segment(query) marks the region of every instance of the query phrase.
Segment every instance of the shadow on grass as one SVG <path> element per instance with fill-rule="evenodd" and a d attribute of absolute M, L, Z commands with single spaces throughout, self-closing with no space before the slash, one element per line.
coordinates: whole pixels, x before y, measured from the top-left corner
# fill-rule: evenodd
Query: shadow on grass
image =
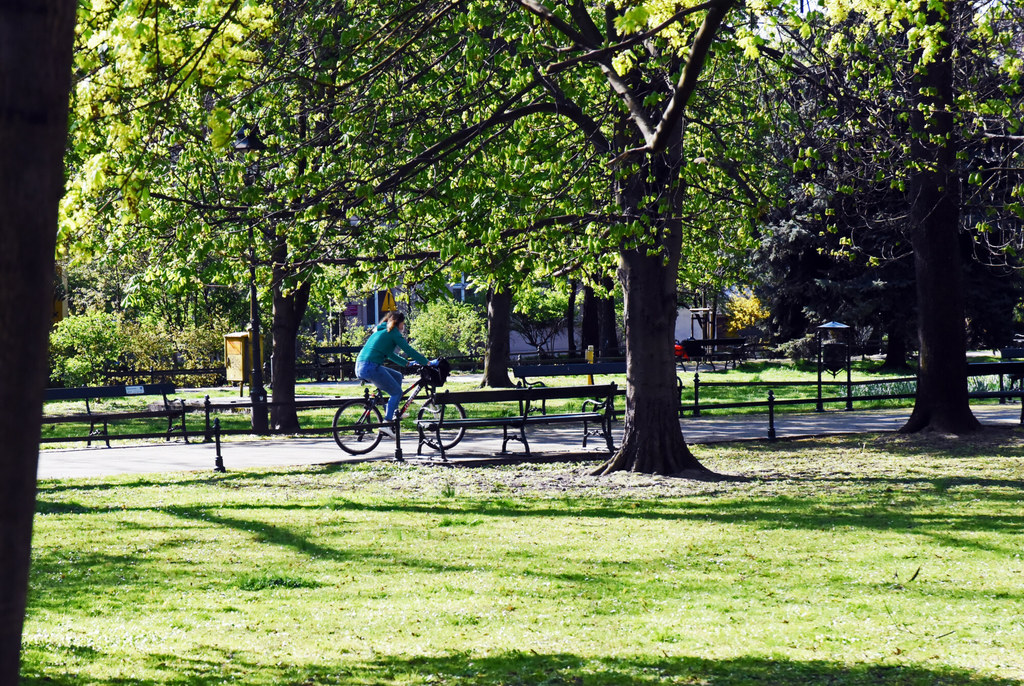
<path fill-rule="evenodd" d="M 132 676 L 105 678 L 103 683 L 114 686 L 131 684 L 139 686 L 174 685 L 210 686 L 226 683 L 295 686 L 319 686 L 349 684 L 456 684 L 474 686 L 526 684 L 597 686 L 645 686 L 669 683 L 720 686 L 772 685 L 791 684 L 845 686 L 887 685 L 898 686 L 1010 686 L 1020 682 L 942 666 L 931 667 L 913 663 L 883 665 L 745 657 L 721 661 L 689 657 L 586 658 L 566 653 L 546 654 L 512 651 L 486 657 L 463 653 L 439 657 L 390 657 L 312 666 L 246 663 L 236 654 L 224 653 L 222 661 L 190 659 L 175 655 L 151 654 Z M 91 681 L 78 674 L 52 670 L 39 663 L 40 654 L 31 650 L 22 677 L 22 686 L 74 686 Z M 58 651 L 46 654 L 54 663 L 64 656 Z M 142 671 L 153 676 L 140 678 Z"/>

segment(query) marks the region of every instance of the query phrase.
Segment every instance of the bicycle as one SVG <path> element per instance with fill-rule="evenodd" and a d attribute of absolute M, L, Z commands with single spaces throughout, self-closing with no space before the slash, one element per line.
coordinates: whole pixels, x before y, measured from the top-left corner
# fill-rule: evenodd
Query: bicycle
<path fill-rule="evenodd" d="M 359 455 L 368 453 L 377 447 L 384 435 L 380 429 L 390 427 L 395 434 L 396 446 L 396 455 L 400 460 L 399 426 L 402 419 L 419 394 L 425 390 L 432 396 L 437 387 L 444 385 L 450 369 L 447 359 L 441 358 L 437 366 L 410 365 L 410 370 L 420 377 L 403 392 L 402 398 L 408 397 L 396 412 L 393 420 L 385 421 L 381 410 L 388 402 L 380 388 L 370 395 L 369 388 L 365 389 L 363 398 L 349 401 L 341 405 L 335 414 L 332 427 L 334 438 L 339 447 L 350 454 Z M 465 434 L 465 426 L 441 432 L 439 446 L 436 435 L 428 436 L 421 432 L 420 443 L 436 450 L 447 450 L 458 444 Z M 418 411 L 416 420 L 433 419 L 453 413 L 459 418 L 467 417 L 464 408 L 456 403 L 436 407 L 430 399 Z"/>

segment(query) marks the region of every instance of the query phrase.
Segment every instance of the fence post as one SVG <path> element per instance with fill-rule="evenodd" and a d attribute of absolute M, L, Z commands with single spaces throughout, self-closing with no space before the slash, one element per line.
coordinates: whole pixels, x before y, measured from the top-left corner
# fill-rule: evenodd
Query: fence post
<path fill-rule="evenodd" d="M 847 372 L 846 395 L 846 411 L 853 411 L 852 392 L 852 388 L 851 365 L 848 357 L 847 364 Z"/>
<path fill-rule="evenodd" d="M 215 451 L 215 466 L 214 471 L 222 473 L 226 472 L 221 452 L 221 436 L 220 421 L 218 417 L 214 421 Z"/>
<path fill-rule="evenodd" d="M 211 412 L 212 406 L 209 395 L 206 395 L 204 403 L 205 417 L 204 442 L 205 443 L 211 442 Z"/>
<path fill-rule="evenodd" d="M 700 417 L 699 398 L 699 388 L 700 384 L 699 377 L 699 373 L 695 372 L 694 377 L 694 406 L 692 416 L 695 417 Z"/>
<path fill-rule="evenodd" d="M 776 440 L 776 434 L 774 418 L 774 410 L 775 398 L 773 390 L 769 389 L 768 394 L 768 413 L 769 419 L 768 436 L 768 440 L 772 441 Z"/>

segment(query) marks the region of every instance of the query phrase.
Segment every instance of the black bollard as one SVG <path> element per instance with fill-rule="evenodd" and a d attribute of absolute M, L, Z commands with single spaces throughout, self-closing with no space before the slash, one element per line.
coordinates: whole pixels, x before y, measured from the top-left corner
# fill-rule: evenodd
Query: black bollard
<path fill-rule="evenodd" d="M 216 418 L 213 423 L 215 443 L 215 472 L 225 473 L 226 471 L 221 452 L 221 430 L 219 418 Z"/>

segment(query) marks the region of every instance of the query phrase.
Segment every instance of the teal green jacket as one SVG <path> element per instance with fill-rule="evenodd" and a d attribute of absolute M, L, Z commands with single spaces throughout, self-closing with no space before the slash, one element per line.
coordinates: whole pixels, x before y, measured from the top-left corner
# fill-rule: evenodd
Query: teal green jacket
<path fill-rule="evenodd" d="M 357 358 L 357 362 L 362 361 L 381 364 L 388 360 L 404 367 L 409 362 L 395 352 L 398 347 L 417 362 L 423 365 L 429 364 L 429 360 L 411 346 L 397 327 L 388 332 L 385 323 L 380 323 L 376 330 L 365 343 Z"/>

